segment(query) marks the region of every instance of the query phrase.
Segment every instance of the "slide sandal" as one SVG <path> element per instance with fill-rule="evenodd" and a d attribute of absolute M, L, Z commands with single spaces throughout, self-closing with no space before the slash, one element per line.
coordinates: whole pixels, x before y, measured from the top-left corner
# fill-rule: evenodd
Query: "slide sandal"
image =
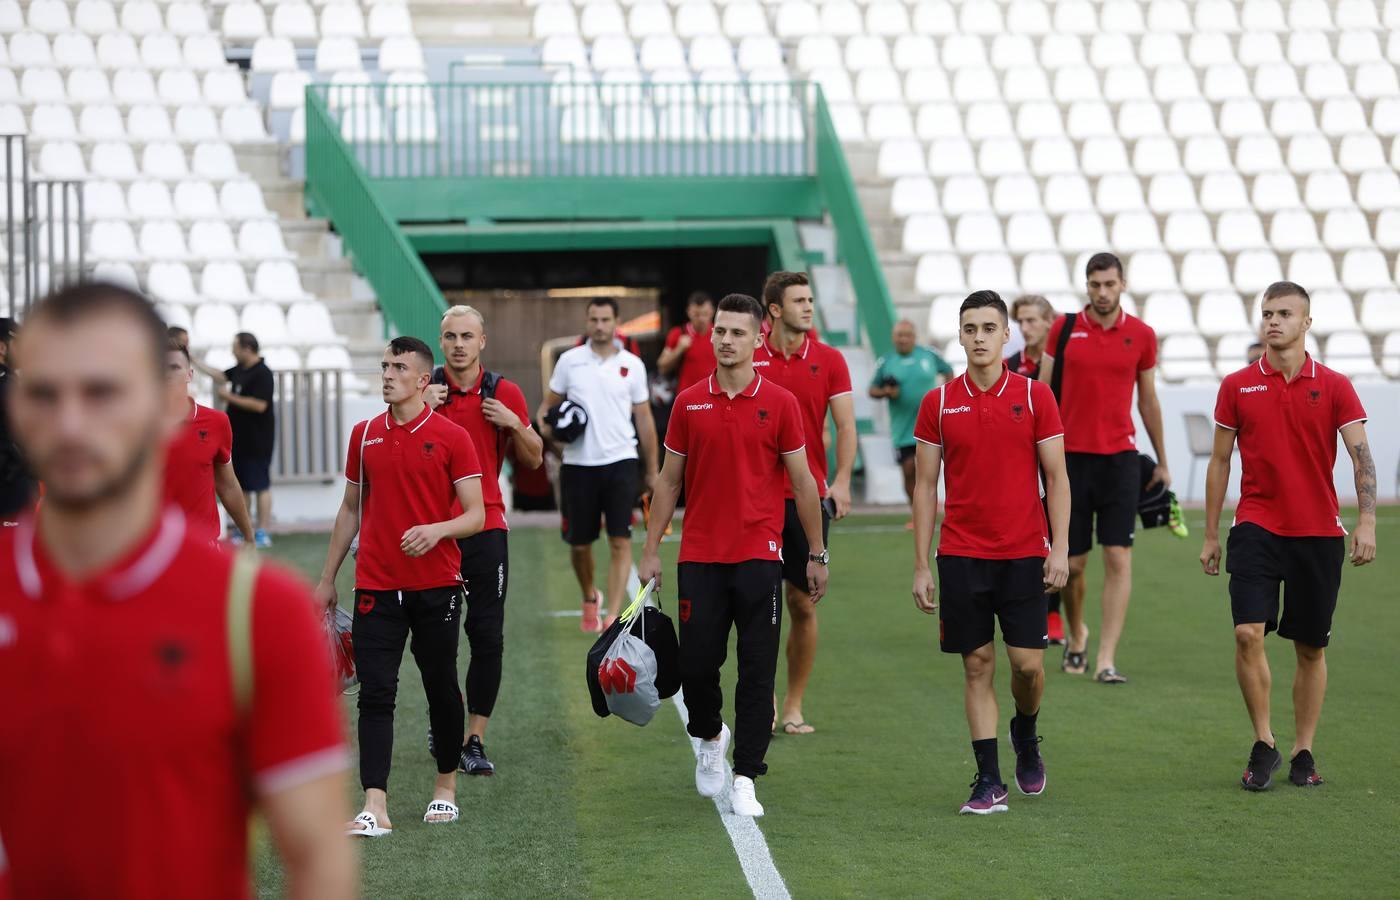
<path fill-rule="evenodd" d="M 459 820 L 459 808 L 453 802 L 441 800 L 434 800 L 428 806 L 424 816 L 424 823 L 432 825 L 448 824 Z M 429 817 L 446 815 L 447 818 L 434 819 Z"/>
<path fill-rule="evenodd" d="M 385 836 L 392 833 L 392 829 L 380 827 L 374 814 L 367 812 L 362 812 L 353 819 L 346 832 L 346 836 L 376 837 Z"/>
<path fill-rule="evenodd" d="M 1128 683 L 1128 678 L 1111 666 L 1098 672 L 1095 677 L 1096 682 L 1106 684 L 1121 684 Z"/>
<path fill-rule="evenodd" d="M 785 735 L 799 736 L 814 733 L 816 729 L 808 723 L 804 721 L 786 721 L 781 724 Z"/>

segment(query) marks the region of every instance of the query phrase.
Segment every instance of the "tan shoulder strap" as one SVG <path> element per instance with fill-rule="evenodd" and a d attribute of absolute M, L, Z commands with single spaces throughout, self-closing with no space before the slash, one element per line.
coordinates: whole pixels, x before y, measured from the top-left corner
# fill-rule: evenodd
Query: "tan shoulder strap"
<path fill-rule="evenodd" d="M 229 581 L 227 600 L 227 638 L 235 708 L 240 718 L 250 709 L 254 690 L 254 679 L 252 645 L 252 601 L 259 561 L 256 553 L 249 549 L 242 549 L 235 556 Z"/>

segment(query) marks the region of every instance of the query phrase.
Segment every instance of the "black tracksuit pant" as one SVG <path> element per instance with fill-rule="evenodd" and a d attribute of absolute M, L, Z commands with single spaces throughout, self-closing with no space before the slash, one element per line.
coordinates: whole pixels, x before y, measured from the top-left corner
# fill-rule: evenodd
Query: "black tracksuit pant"
<path fill-rule="evenodd" d="M 737 627 L 738 678 L 734 694 L 734 774 L 754 778 L 768 771 L 764 759 L 770 741 L 773 718 L 773 696 L 781 626 L 781 562 L 752 560 L 733 564 L 684 562 L 678 568 L 679 657 L 684 698 L 689 715 L 687 730 L 694 738 L 709 739 L 720 733 L 722 701 L 720 669 L 726 659 L 731 626 Z"/>
<path fill-rule="evenodd" d="M 461 555 L 461 574 L 467 590 L 464 630 L 470 646 L 470 659 L 464 685 L 468 714 L 490 717 L 499 692 L 502 676 L 504 609 L 509 577 L 507 531 L 493 528 L 458 542 Z"/>
<path fill-rule="evenodd" d="M 464 710 L 456 672 L 458 629 L 462 603 L 461 585 L 416 591 L 356 590 L 352 637 L 361 689 L 358 695 L 361 787 L 387 790 L 393 743 L 393 721 L 400 666 L 405 645 L 411 635 L 410 648 L 422 676 L 435 743 L 438 773 L 445 774 L 457 770 L 464 734 Z"/>

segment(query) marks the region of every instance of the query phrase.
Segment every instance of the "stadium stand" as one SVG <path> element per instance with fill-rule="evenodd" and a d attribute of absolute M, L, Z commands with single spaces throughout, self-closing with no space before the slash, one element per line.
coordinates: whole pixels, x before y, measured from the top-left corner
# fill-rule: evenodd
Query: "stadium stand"
<path fill-rule="evenodd" d="M 1076 308 L 1086 254 L 1111 246 L 1127 260 L 1129 282 L 1148 322 L 1173 340 L 1166 379 L 1205 379 L 1234 364 L 1254 297 L 1271 280 L 1287 277 L 1324 292 L 1318 335 L 1331 335 L 1322 357 L 1358 378 L 1379 377 L 1378 352 L 1394 346 L 1392 311 L 1357 317 L 1365 304 L 1375 311 L 1394 301 L 1399 190 L 1393 169 L 1400 156 L 1399 43 L 1386 37 L 1400 16 L 1396 3 L 1251 0 L 1187 5 L 1173 0 L 1089 2 L 900 0 L 773 0 L 769 2 L 546 0 L 533 6 L 533 29 L 547 62 L 572 64 L 578 78 L 606 80 L 760 78 L 779 72 L 785 59 L 795 75 L 821 84 L 846 147 L 897 305 L 938 341 L 944 340 L 949 298 L 972 287 L 1047 293 L 1061 310 Z"/>
<path fill-rule="evenodd" d="M 305 222 L 299 189 L 282 176 L 282 149 L 269 134 L 262 109 L 250 99 L 243 70 L 228 61 L 217 22 L 237 19 L 247 6 L 138 0 L 115 5 L 105 0 L 36 0 L 26 4 L 0 2 L 0 35 L 8 55 L 0 57 L 0 118 L 9 133 L 27 134 L 33 176 L 80 180 L 87 232 L 86 257 L 91 273 L 141 286 L 160 302 L 169 320 L 191 326 L 193 348 L 222 365 L 234 331 L 253 330 L 286 368 L 300 368 L 302 355 L 315 346 L 346 344 L 323 300 L 345 307 L 352 293 L 348 262 L 329 258 L 325 222 Z M 342 15 L 322 15 L 340 29 L 356 21 L 337 4 Z M 274 22 L 298 21 L 299 12 L 272 9 Z M 284 318 L 298 305 L 297 327 L 288 327 Z"/>

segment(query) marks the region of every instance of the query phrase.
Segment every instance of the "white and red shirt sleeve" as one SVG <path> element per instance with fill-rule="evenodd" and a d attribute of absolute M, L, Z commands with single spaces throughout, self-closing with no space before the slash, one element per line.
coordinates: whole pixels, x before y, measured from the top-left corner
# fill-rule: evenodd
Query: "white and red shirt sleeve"
<path fill-rule="evenodd" d="M 1035 438 L 1037 444 L 1063 437 L 1064 429 L 1055 398 L 1049 386 L 1036 380 L 1029 380 L 1028 400 L 1034 416 Z"/>
<path fill-rule="evenodd" d="M 350 756 L 325 640 L 314 618 L 310 593 L 290 575 L 268 567 L 259 572 L 252 614 L 252 635 L 254 700 L 247 726 L 247 746 L 254 783 L 259 795 L 275 794 L 348 768 Z"/>
<path fill-rule="evenodd" d="M 943 441 L 941 430 L 941 412 L 945 388 L 940 387 L 928 392 L 921 401 L 916 420 L 914 434 L 916 441 L 927 444 L 942 447 Z"/>

